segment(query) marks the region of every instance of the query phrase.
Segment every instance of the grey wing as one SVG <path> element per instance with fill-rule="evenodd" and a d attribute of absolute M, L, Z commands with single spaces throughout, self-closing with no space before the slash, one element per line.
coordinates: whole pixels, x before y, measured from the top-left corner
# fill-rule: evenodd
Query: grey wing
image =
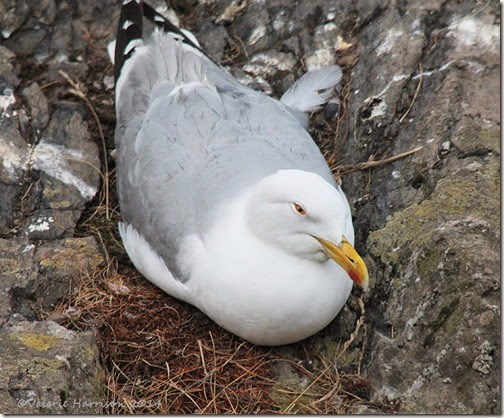
<path fill-rule="evenodd" d="M 222 69 L 200 56 L 197 62 L 189 61 L 177 51 L 179 60 L 175 74 L 184 79 L 177 81 L 168 74 L 163 81 L 154 81 L 160 74 L 143 77 L 153 87 L 150 91 L 141 82 L 141 77 L 132 77 L 133 85 L 122 88 L 135 99 L 118 109 L 119 124 L 116 133 L 118 153 L 118 183 L 121 211 L 126 222 L 131 224 L 156 250 L 166 263 L 173 276 L 182 281 L 188 280 L 188 273 L 181 270 L 177 262 L 177 256 L 182 238 L 192 234 L 200 235 L 211 226 L 214 213 L 220 204 L 233 197 L 244 188 L 281 169 L 302 169 L 317 173 L 333 184 L 334 180 L 322 155 L 298 118 L 282 103 L 241 85 Z M 159 54 L 168 53 L 170 48 L 177 48 L 176 44 L 168 43 Z M 141 67 L 143 72 L 150 67 L 148 62 Z"/>

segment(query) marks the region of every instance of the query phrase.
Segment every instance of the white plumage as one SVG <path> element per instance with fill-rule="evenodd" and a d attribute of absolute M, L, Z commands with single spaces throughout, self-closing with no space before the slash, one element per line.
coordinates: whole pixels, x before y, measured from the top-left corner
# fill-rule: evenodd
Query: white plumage
<path fill-rule="evenodd" d="M 302 112 L 309 112 L 317 110 L 330 99 L 333 93 L 333 89 L 340 82 L 342 75 L 340 67 L 334 65 L 311 71 L 304 75 L 292 86 L 286 91 L 280 100 L 286 105 Z"/>

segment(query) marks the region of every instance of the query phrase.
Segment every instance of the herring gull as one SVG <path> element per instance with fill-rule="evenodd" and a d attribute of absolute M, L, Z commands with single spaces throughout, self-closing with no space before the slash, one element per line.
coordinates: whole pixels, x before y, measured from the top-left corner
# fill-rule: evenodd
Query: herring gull
<path fill-rule="evenodd" d="M 240 84 L 230 73 L 207 57 L 191 33 L 177 28 L 141 0 L 123 0 L 115 47 L 117 183 L 122 219 L 119 229 L 126 250 L 135 267 L 151 282 L 172 296 L 196 306 L 225 329 L 253 343 L 264 345 L 279 345 L 299 341 L 319 331 L 333 320 L 345 303 L 352 289 L 352 281 L 366 289 L 368 281 L 367 267 L 353 247 L 354 234 L 349 204 L 318 148 L 307 131 L 307 113 L 317 109 L 327 101 L 342 77 L 339 66 L 328 66 L 305 74 L 278 100 Z M 158 26 L 148 37 L 143 28 L 144 16 Z"/>

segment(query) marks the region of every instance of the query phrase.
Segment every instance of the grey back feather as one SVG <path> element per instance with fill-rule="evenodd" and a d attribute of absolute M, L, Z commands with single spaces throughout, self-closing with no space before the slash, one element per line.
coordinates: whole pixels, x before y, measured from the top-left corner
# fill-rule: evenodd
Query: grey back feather
<path fill-rule="evenodd" d="M 116 131 L 118 186 L 122 214 L 126 223 L 131 224 L 151 245 L 165 261 L 172 274 L 181 281 L 188 280 L 188 274 L 180 269 L 177 258 L 181 240 L 189 234 L 201 236 L 211 227 L 214 215 L 219 206 L 235 196 L 245 188 L 282 169 L 301 169 L 317 173 L 338 188 L 320 151 L 291 109 L 281 102 L 240 84 L 223 69 L 198 52 L 192 52 L 166 34 L 158 34 L 138 48 L 130 60 L 131 65 L 121 86 L 120 99 L 116 105 L 118 120 Z M 191 87 L 184 88 L 179 85 L 191 83 Z"/>
<path fill-rule="evenodd" d="M 286 91 L 280 100 L 286 105 L 301 112 L 310 112 L 319 109 L 322 104 L 326 103 L 332 94 L 334 88 L 340 81 L 342 76 L 342 72 L 339 66 L 335 65 L 331 65 L 315 70 L 313 70 L 305 74 Z"/>

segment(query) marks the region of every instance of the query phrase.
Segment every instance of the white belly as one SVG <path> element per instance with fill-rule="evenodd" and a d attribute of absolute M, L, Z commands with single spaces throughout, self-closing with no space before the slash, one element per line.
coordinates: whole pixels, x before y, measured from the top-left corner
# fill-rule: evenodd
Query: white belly
<path fill-rule="evenodd" d="M 192 279 L 195 293 L 199 296 L 192 302 L 224 328 L 255 344 L 264 345 L 278 345 L 291 343 L 304 339 L 322 329 L 334 319 L 345 303 L 352 289 L 352 283 L 345 272 L 334 262 L 315 263 L 304 260 L 296 260 L 262 258 L 259 255 L 256 259 L 242 260 L 231 263 L 209 263 L 212 265 L 202 265 L 194 271 Z"/>

